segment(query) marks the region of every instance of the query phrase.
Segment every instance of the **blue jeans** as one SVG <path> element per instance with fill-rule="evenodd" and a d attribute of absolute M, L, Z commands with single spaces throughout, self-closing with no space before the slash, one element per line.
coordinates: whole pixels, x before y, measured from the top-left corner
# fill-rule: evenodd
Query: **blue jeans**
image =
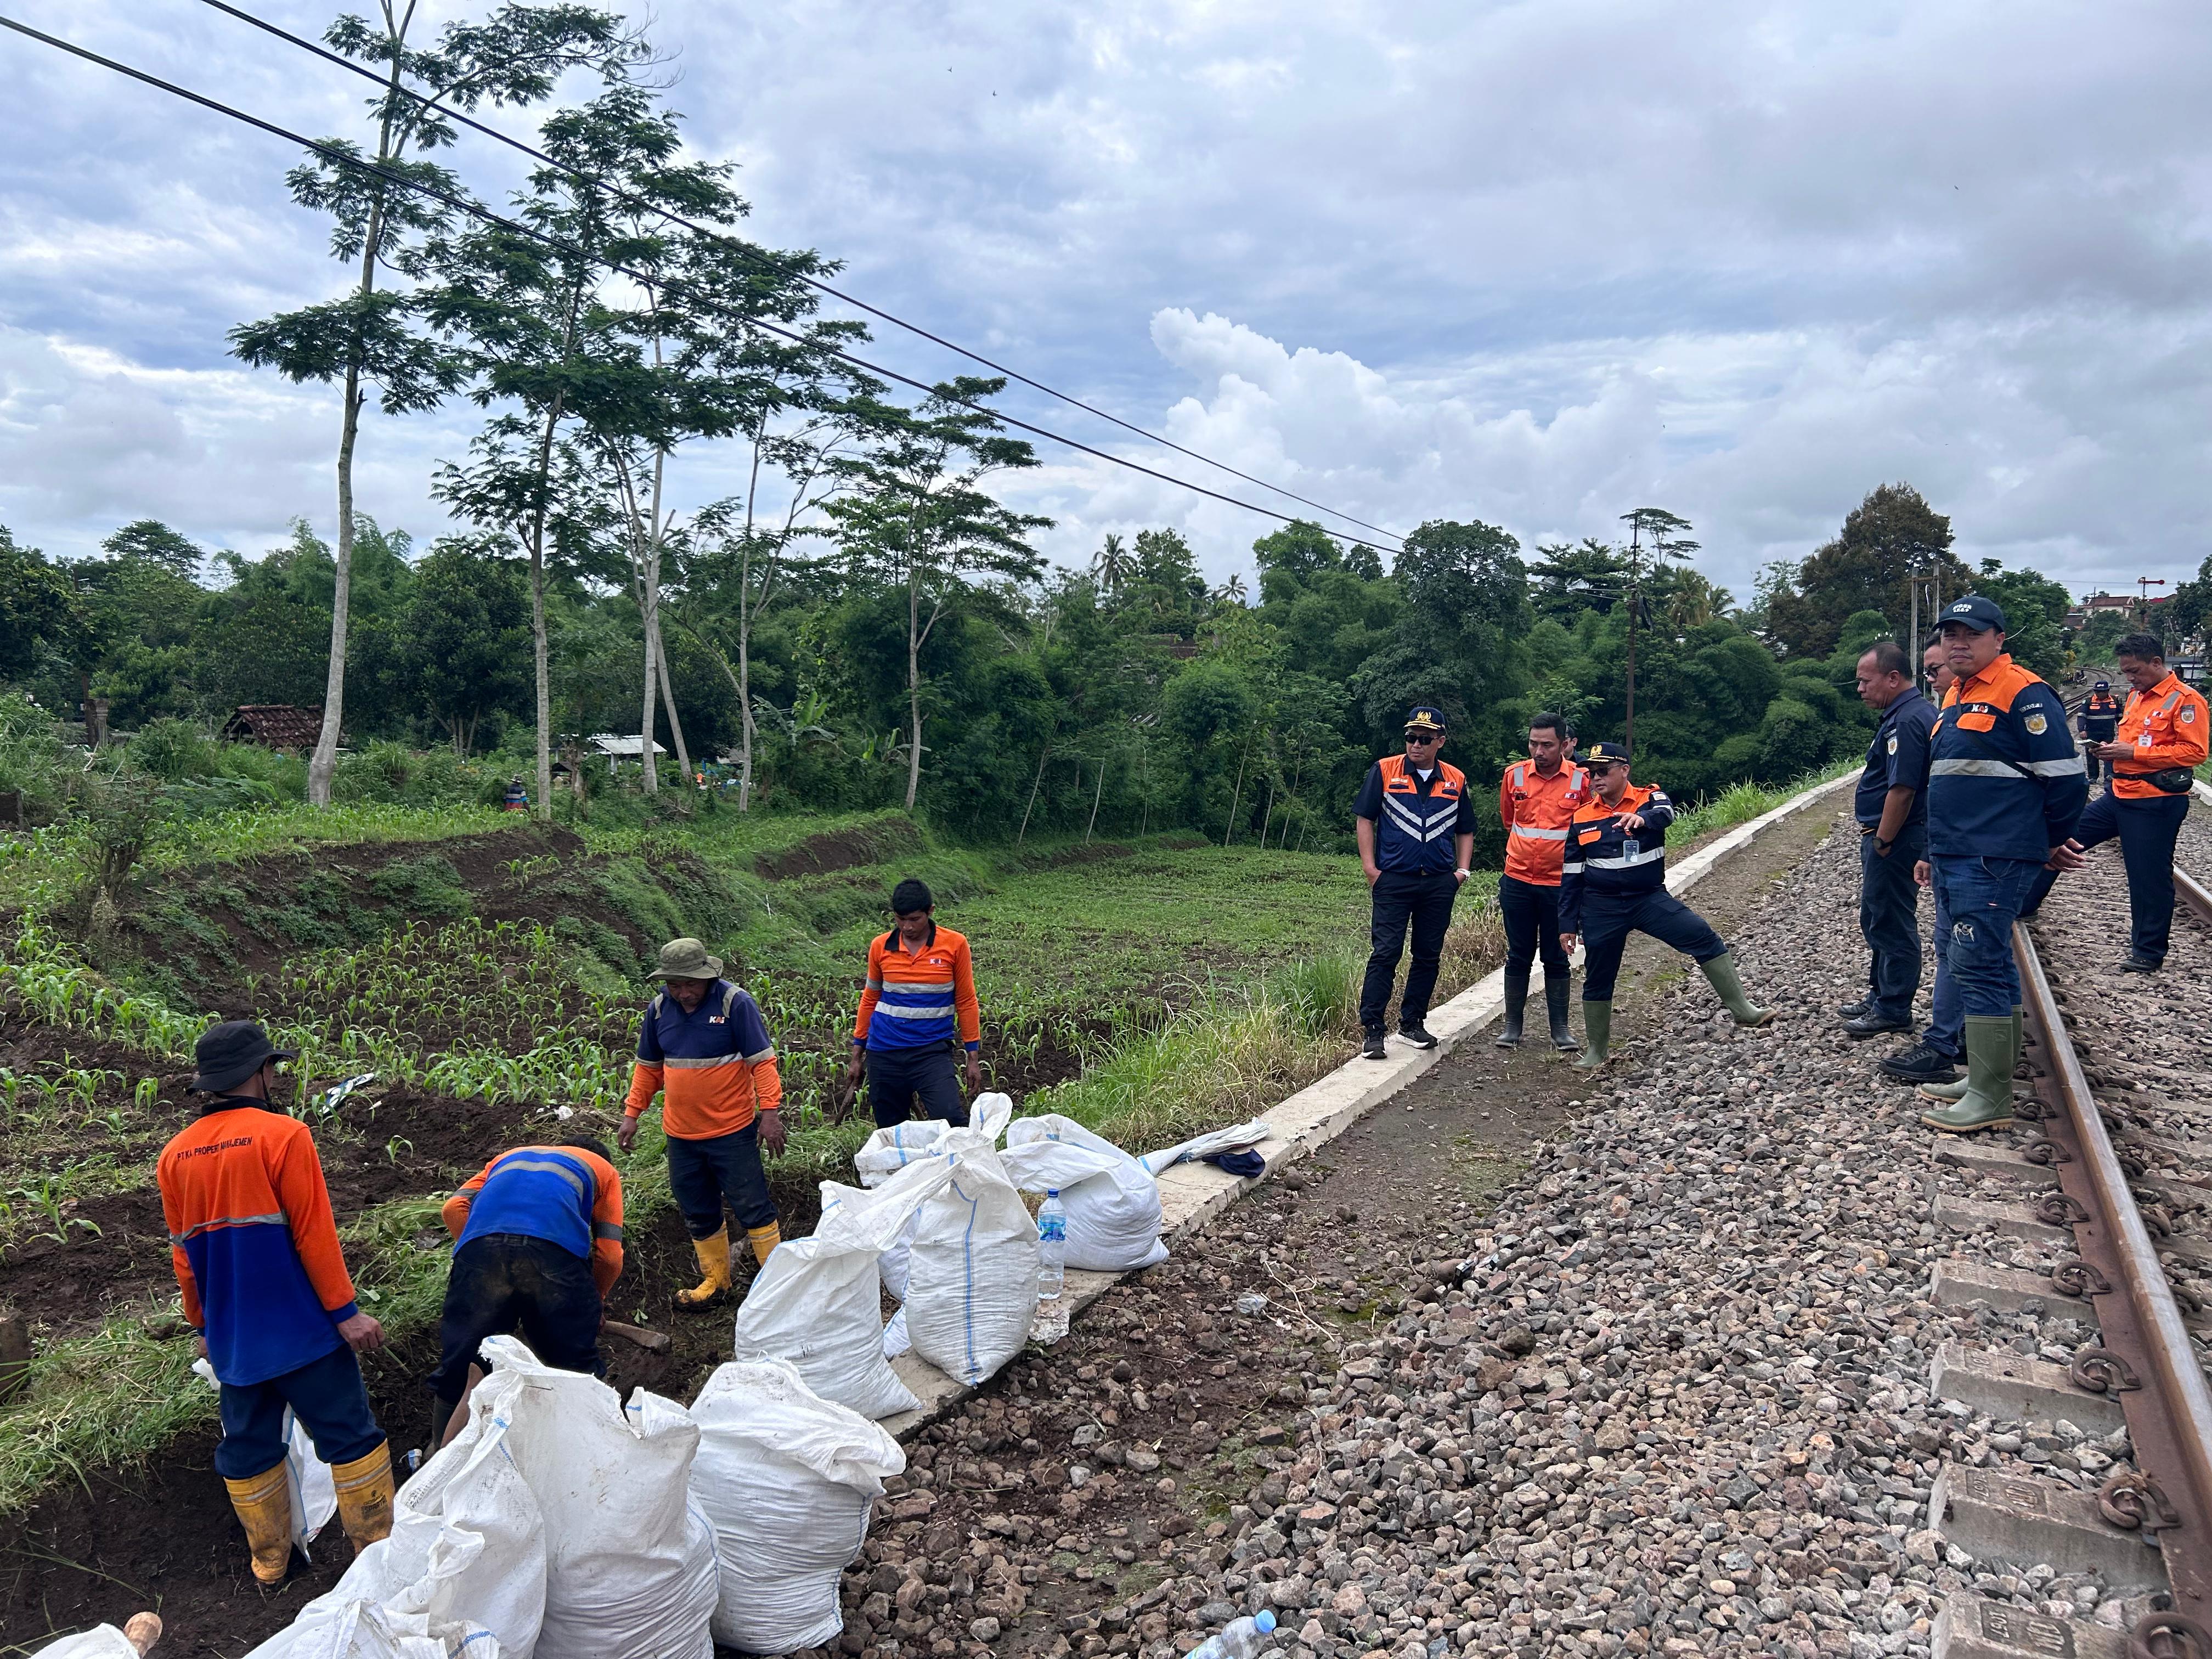
<path fill-rule="evenodd" d="M 778 1220 L 761 1163 L 756 1121 L 732 1133 L 705 1139 L 666 1138 L 666 1152 L 671 1189 L 692 1239 L 708 1239 L 723 1230 L 725 1202 L 747 1230 L 765 1226 Z"/>
<path fill-rule="evenodd" d="M 1942 885 L 1931 884 L 1934 899 L 1934 947 L 1936 967 L 1931 997 L 1930 1018 L 1925 1040 L 1929 1046 L 1955 1060 L 1964 1055 L 1963 1006 L 1957 980 L 1949 969 L 1948 950 L 1951 926 Z"/>
<path fill-rule="evenodd" d="M 1900 830 L 1887 857 L 1878 854 L 1874 836 L 1862 836 L 1862 890 L 1859 915 L 1862 935 L 1870 952 L 1870 1012 L 1901 1022 L 1909 1019 L 1920 975 L 1921 953 L 1917 917 L 1917 890 L 1912 874 L 1914 866 L 1925 852 L 1925 827 L 1908 825 Z"/>
<path fill-rule="evenodd" d="M 2072 836 L 2086 849 L 2118 839 L 2128 880 L 2130 911 L 2130 949 L 2138 957 L 2161 963 L 2168 951 L 2175 892 L 2172 874 L 2173 852 L 2179 829 L 2189 811 L 2189 795 L 2172 795 L 2146 799 L 2121 799 L 2108 792 L 2091 800 Z M 2038 908 L 2057 879 L 2056 872 L 2044 871 L 2039 876 L 2025 908 Z"/>
<path fill-rule="evenodd" d="M 1584 899 L 1581 927 L 1585 951 L 1583 1002 L 1611 1002 L 1629 934 L 1638 931 L 1693 957 L 1699 964 L 1726 954 L 1728 946 L 1703 918 L 1661 886 L 1647 892 L 1619 897 L 1593 895 Z"/>
<path fill-rule="evenodd" d="M 218 1409 L 224 1434 L 213 1459 L 218 1474 L 226 1480 L 247 1480 L 276 1467 L 287 1455 L 283 1416 L 288 1406 L 308 1434 L 320 1459 L 333 1465 L 352 1462 L 371 1453 L 386 1438 L 373 1415 L 362 1370 L 353 1350 L 342 1343 L 335 1351 L 306 1365 L 252 1385 L 221 1385 Z"/>
<path fill-rule="evenodd" d="M 2021 1001 L 2021 988 L 2012 948 L 2012 928 L 2042 865 L 2037 860 L 1938 854 L 1930 859 L 1935 885 L 1948 922 L 1947 959 L 1964 1018 L 2008 1018 Z"/>

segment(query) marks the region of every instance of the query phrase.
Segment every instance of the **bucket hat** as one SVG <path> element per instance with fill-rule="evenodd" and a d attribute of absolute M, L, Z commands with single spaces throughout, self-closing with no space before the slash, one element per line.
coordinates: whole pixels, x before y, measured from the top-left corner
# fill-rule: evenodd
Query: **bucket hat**
<path fill-rule="evenodd" d="M 696 938 L 682 937 L 670 941 L 660 948 L 656 966 L 649 977 L 659 981 L 675 977 L 709 980 L 720 977 L 723 968 L 722 959 L 709 954 L 702 941 Z"/>
<path fill-rule="evenodd" d="M 198 1092 L 220 1093 L 252 1077 L 268 1060 L 293 1060 L 297 1052 L 276 1048 L 260 1024 L 248 1020 L 220 1023 L 201 1036 L 195 1043 L 197 1073 L 191 1087 Z"/>

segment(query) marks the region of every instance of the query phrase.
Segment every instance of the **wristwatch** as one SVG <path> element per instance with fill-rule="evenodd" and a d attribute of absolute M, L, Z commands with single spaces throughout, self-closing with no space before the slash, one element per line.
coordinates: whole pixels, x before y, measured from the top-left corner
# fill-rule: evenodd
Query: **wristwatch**
<path fill-rule="evenodd" d="M 1878 852 L 1887 854 L 1894 845 L 1894 839 L 1885 840 L 1876 832 L 1874 838 Z"/>

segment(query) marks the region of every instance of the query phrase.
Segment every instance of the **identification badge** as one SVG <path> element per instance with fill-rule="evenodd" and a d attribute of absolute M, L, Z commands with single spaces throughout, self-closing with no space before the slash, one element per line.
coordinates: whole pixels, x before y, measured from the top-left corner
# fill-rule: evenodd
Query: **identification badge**
<path fill-rule="evenodd" d="M 1899 748 L 1899 738 L 1894 733 L 1887 738 L 1887 751 L 1890 756 L 1893 757 L 1897 754 Z"/>
<path fill-rule="evenodd" d="M 2027 715 L 2025 721 L 2026 727 L 2030 735 L 2040 736 L 2048 729 L 2048 722 L 2045 715 L 2039 712 Z"/>
<path fill-rule="evenodd" d="M 1640 842 L 1635 839 L 1626 839 L 1624 842 L 1625 855 L 1631 859 L 1637 857 L 1640 851 Z"/>

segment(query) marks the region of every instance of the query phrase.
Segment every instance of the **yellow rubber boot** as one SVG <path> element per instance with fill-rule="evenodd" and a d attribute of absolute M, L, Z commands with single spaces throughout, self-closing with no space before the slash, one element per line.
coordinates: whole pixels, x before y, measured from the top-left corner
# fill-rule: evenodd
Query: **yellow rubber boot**
<path fill-rule="evenodd" d="M 755 1255 L 757 1266 L 764 1267 L 771 1253 L 781 1242 L 779 1223 L 773 1221 L 763 1226 L 747 1230 L 747 1238 Z"/>
<path fill-rule="evenodd" d="M 360 1459 L 331 1467 L 340 1521 L 345 1533 L 358 1552 L 389 1535 L 393 1525 L 394 1481 L 388 1441 Z"/>
<path fill-rule="evenodd" d="M 705 1307 L 720 1297 L 729 1287 L 731 1281 L 729 1233 L 726 1225 L 710 1238 L 693 1240 L 695 1249 L 704 1276 L 701 1284 L 692 1289 L 678 1291 L 675 1300 L 680 1307 Z"/>
<path fill-rule="evenodd" d="M 226 1490 L 244 1529 L 250 1549 L 253 1577 L 263 1587 L 282 1583 L 289 1570 L 293 1530 L 285 1465 L 281 1462 L 266 1472 L 244 1480 L 225 1480 Z"/>

